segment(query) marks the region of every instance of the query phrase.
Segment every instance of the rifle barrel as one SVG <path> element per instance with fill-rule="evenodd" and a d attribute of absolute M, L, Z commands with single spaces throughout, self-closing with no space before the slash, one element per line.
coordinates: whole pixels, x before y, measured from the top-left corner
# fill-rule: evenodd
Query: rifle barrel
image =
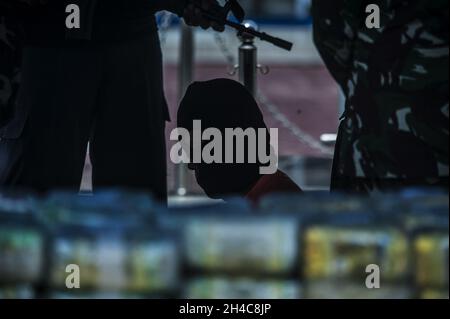
<path fill-rule="evenodd" d="M 266 33 L 257 31 L 251 28 L 248 28 L 241 24 L 230 21 L 226 19 L 222 19 L 210 14 L 206 12 L 203 12 L 204 17 L 208 19 L 219 23 L 225 25 L 229 26 L 243 33 L 247 33 L 252 35 L 264 41 L 271 43 L 276 46 L 286 50 L 291 51 L 293 47 L 293 43 L 290 42 L 283 39 L 272 36 Z"/>
<path fill-rule="evenodd" d="M 250 34 L 264 41 L 271 43 L 276 46 L 286 50 L 291 51 L 293 47 L 293 43 L 287 41 L 283 39 L 272 36 L 266 33 L 257 31 L 251 28 L 248 28 L 241 24 L 237 23 L 227 20 L 226 19 L 224 24 L 234 28 L 241 32 Z"/>

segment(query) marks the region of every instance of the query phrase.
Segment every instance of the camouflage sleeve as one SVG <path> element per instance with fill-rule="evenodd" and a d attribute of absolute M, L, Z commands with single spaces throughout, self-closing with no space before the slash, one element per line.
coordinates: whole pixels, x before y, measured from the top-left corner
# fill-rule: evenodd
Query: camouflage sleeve
<path fill-rule="evenodd" d="M 381 28 L 368 29 L 364 23 L 366 15 L 364 8 L 351 7 L 352 0 L 342 0 L 345 6 L 332 22 L 339 30 L 335 30 L 325 21 L 318 21 L 316 41 L 327 66 L 338 81 L 346 89 L 346 117 L 341 124 L 339 135 L 340 144 L 336 151 L 334 172 L 333 176 L 350 180 L 361 178 L 367 186 L 372 181 L 390 180 L 419 181 L 421 185 L 448 177 L 448 164 L 449 150 L 448 146 L 449 122 L 448 69 L 449 65 L 448 0 L 410 0 L 404 1 L 370 0 L 380 6 Z M 346 61 L 336 48 L 348 48 L 349 56 Z M 326 11 L 319 12 L 323 18 L 332 15 Z M 326 1 L 316 0 L 316 4 Z"/>
<path fill-rule="evenodd" d="M 6 15 L 6 11 L 4 7 L 0 14 L 0 128 L 7 123 L 13 112 L 13 107 L 19 84 L 20 61 L 21 57 L 21 33 L 16 21 L 11 21 L 10 17 Z"/>
<path fill-rule="evenodd" d="M 344 21 L 340 15 L 344 8 L 345 0 L 313 0 L 312 5 L 313 27 L 313 36 L 316 47 L 320 54 L 329 71 L 338 83 L 344 87 L 344 84 L 350 76 L 349 71 L 349 67 L 352 62 L 351 51 L 351 41 L 354 36 L 354 32 L 350 26 L 346 26 Z"/>

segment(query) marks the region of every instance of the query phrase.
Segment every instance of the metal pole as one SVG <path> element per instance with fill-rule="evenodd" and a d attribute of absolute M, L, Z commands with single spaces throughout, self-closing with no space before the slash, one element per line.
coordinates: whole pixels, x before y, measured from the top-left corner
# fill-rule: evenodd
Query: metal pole
<path fill-rule="evenodd" d="M 194 36 L 192 28 L 183 23 L 181 29 L 181 37 L 180 52 L 178 72 L 178 82 L 179 93 L 178 97 L 180 102 L 183 97 L 188 87 L 193 82 L 194 66 Z M 180 196 L 185 196 L 187 193 L 187 168 L 185 164 L 181 164 L 177 166 L 176 175 L 176 193 Z"/>
<path fill-rule="evenodd" d="M 239 48 L 239 80 L 255 97 L 257 94 L 257 70 L 258 66 L 257 61 L 257 48 L 254 44 L 254 36 L 245 33 L 239 36 L 242 42 L 241 46 Z"/>

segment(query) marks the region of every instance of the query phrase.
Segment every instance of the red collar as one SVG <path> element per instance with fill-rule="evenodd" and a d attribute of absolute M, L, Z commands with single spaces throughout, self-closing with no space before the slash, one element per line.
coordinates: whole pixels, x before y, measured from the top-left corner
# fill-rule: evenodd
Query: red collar
<path fill-rule="evenodd" d="M 275 193 L 298 193 L 302 191 L 298 185 L 293 182 L 286 174 L 279 170 L 275 174 L 269 175 L 263 175 L 257 182 L 246 196 L 247 199 L 254 203 L 258 203 L 260 199 L 270 194 Z"/>

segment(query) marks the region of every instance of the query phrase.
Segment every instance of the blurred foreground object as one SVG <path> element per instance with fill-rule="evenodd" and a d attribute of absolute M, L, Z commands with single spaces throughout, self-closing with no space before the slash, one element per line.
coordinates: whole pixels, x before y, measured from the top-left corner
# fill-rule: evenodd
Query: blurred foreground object
<path fill-rule="evenodd" d="M 169 210 L 155 203 L 145 195 L 122 192 L 105 192 L 95 196 L 74 196 L 63 193 L 56 193 L 46 198 L 0 196 L 0 298 L 29 298 L 38 297 L 63 298 L 288 298 L 448 298 L 448 210 L 448 193 L 410 190 L 376 198 L 353 197 L 320 193 L 308 193 L 303 196 L 273 195 L 262 201 L 259 209 L 240 198 L 226 200 L 229 204 L 215 204 Z M 366 267 L 372 264 L 379 265 L 381 289 L 367 289 L 366 284 Z M 66 287 L 67 265 L 78 265 L 81 273 L 80 289 L 70 289 Z"/>

